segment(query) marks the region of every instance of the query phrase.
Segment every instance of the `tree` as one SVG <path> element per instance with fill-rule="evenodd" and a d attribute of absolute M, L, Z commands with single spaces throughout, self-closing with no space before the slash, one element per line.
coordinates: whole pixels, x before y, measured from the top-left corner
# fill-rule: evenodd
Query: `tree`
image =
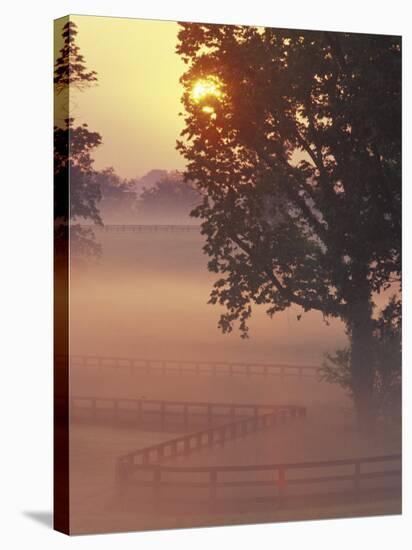
<path fill-rule="evenodd" d="M 401 181 L 401 58 L 399 37 L 229 26 L 181 24 L 177 51 L 189 67 L 181 80 L 184 87 L 185 127 L 177 146 L 187 161 L 186 176 L 206 194 L 202 204 L 192 214 L 202 219 L 202 230 L 207 239 L 204 250 L 210 256 L 209 269 L 221 275 L 213 287 L 210 302 L 227 307 L 218 324 L 225 333 L 237 322 L 246 337 L 253 304 L 265 304 L 270 316 L 295 304 L 304 311 L 317 310 L 325 317 L 339 317 L 344 321 L 350 338 L 350 373 L 354 390 L 354 399 L 360 425 L 366 429 L 373 420 L 373 295 L 400 281 Z"/>
<path fill-rule="evenodd" d="M 63 126 L 54 126 L 54 211 L 56 244 L 67 241 L 69 221 L 89 220 L 97 224 L 102 223 L 97 205 L 101 197 L 100 190 L 95 178 L 96 173 L 93 167 L 93 159 L 91 155 L 94 149 L 100 145 L 102 140 L 100 134 L 90 131 L 85 123 L 75 127 L 73 116 L 64 120 Z M 79 52 L 79 48 L 76 44 L 77 26 L 69 20 L 63 27 L 64 44 L 55 65 L 54 79 L 55 91 L 57 95 L 67 92 L 69 88 L 74 87 L 81 91 L 97 82 L 97 73 L 93 71 L 87 72 L 84 63 L 84 58 Z M 96 255 L 100 253 L 100 248 L 94 239 L 94 232 L 89 228 L 82 228 L 80 224 L 72 223 L 70 229 L 73 248 L 79 255 Z M 66 246 L 61 246 L 63 252 Z M 68 101 L 68 95 L 64 100 Z M 57 251 L 61 247 L 56 246 Z"/>
<path fill-rule="evenodd" d="M 373 374 L 373 388 L 374 408 L 378 416 L 384 421 L 399 420 L 401 412 L 401 315 L 399 303 L 393 296 L 387 305 L 382 311 L 378 319 L 373 321 L 373 356 L 372 360 Z M 330 383 L 338 384 L 353 398 L 356 392 L 351 374 L 351 350 L 350 346 L 337 350 L 334 355 L 327 354 L 320 370 L 320 380 Z"/>
<path fill-rule="evenodd" d="M 99 205 L 101 215 L 106 223 L 126 223 L 125 220 L 133 221 L 136 215 L 136 207 L 137 195 L 135 190 L 136 184 L 136 180 L 132 179 L 123 179 L 115 173 L 114 169 L 110 167 L 96 173 L 94 179 L 100 190 L 101 198 Z"/>
<path fill-rule="evenodd" d="M 55 61 L 54 76 L 55 93 L 59 94 L 70 87 L 75 87 L 81 91 L 88 87 L 97 83 L 97 73 L 94 71 L 87 71 L 83 55 L 80 54 L 80 47 L 75 43 L 75 38 L 78 33 L 76 24 L 69 20 L 63 27 L 62 37 L 64 41 L 64 45 L 60 51 L 60 57 Z"/>
<path fill-rule="evenodd" d="M 138 209 L 140 216 L 146 217 L 152 220 L 154 219 L 167 220 L 167 223 L 187 223 L 190 212 L 200 201 L 201 196 L 192 183 L 184 180 L 182 174 L 178 172 L 170 172 L 156 183 L 154 187 L 148 188 L 144 188 L 139 198 L 138 205 Z"/>

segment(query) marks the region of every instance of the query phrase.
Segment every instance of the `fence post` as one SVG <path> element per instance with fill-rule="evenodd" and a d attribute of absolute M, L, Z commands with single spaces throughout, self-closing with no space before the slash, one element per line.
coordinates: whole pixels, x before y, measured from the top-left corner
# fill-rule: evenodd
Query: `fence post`
<path fill-rule="evenodd" d="M 119 404 L 117 400 L 115 398 L 113 401 L 113 419 L 115 424 L 117 423 L 118 419 L 118 406 Z"/>
<path fill-rule="evenodd" d="M 137 422 L 139 422 L 141 421 L 142 413 L 142 405 L 141 400 L 138 400 L 137 403 L 137 410 L 136 412 Z"/>
<path fill-rule="evenodd" d="M 280 466 L 278 469 L 278 483 L 279 501 L 279 505 L 281 508 L 284 504 L 284 500 L 286 488 L 286 482 L 285 471 L 284 467 Z"/>
<path fill-rule="evenodd" d="M 216 470 L 210 470 L 210 502 L 212 506 L 214 505 L 216 500 L 216 496 L 217 472 Z"/>
<path fill-rule="evenodd" d="M 208 423 L 210 427 L 213 423 L 213 415 L 212 406 L 210 405 L 207 406 L 208 422 Z"/>
<path fill-rule="evenodd" d="M 361 465 L 360 461 L 356 461 L 354 465 L 355 466 L 354 479 L 354 491 L 356 500 L 358 500 L 360 496 L 360 485 L 361 477 L 360 479 L 361 469 Z"/>
<path fill-rule="evenodd" d="M 223 427 L 219 429 L 220 441 L 222 448 L 224 447 L 225 443 L 225 427 Z"/>
<path fill-rule="evenodd" d="M 188 427 L 188 406 L 189 405 L 185 404 L 183 406 L 184 425 L 185 429 L 189 428 Z"/>
<path fill-rule="evenodd" d="M 116 481 L 122 484 L 126 482 L 128 480 L 130 471 L 129 464 L 129 463 L 123 460 L 118 460 L 116 464 Z"/>
<path fill-rule="evenodd" d="M 153 471 L 153 484 L 154 502 L 154 506 L 156 510 L 159 506 L 160 502 L 161 476 L 161 471 L 160 467 L 155 467 Z"/>
<path fill-rule="evenodd" d="M 157 448 L 158 461 L 162 460 L 164 457 L 164 447 L 161 443 Z"/>
<path fill-rule="evenodd" d="M 231 428 L 230 429 L 230 434 L 232 439 L 235 439 L 236 437 L 236 424 L 232 424 Z"/>
<path fill-rule="evenodd" d="M 160 418 L 161 426 L 164 427 L 165 423 L 165 404 L 163 401 L 160 405 Z"/>

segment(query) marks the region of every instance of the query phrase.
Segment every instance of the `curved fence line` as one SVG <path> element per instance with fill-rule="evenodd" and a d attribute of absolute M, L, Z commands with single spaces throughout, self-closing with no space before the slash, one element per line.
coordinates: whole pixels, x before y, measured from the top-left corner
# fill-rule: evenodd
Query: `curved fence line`
<path fill-rule="evenodd" d="M 144 464 L 134 465 L 133 473 L 149 473 L 149 479 L 132 480 L 127 476 L 118 476 L 119 481 L 136 487 L 152 489 L 153 502 L 158 505 L 162 489 L 168 490 L 168 497 L 172 488 L 178 490 L 174 497 L 179 499 L 179 490 L 200 489 L 207 490 L 207 501 L 214 507 L 218 494 L 218 490 L 230 489 L 273 488 L 274 492 L 271 497 L 266 494 L 266 498 L 275 498 L 281 506 L 286 496 L 297 497 L 320 497 L 319 485 L 328 485 L 327 497 L 332 494 L 343 495 L 349 494 L 358 499 L 363 492 L 372 492 L 378 490 L 400 494 L 401 488 L 401 464 L 397 468 L 393 463 L 401 463 L 401 454 L 377 456 L 325 461 L 290 463 L 260 464 L 254 465 L 181 466 L 153 465 Z M 292 489 L 303 485 L 304 489 L 297 494 Z M 382 464 L 386 464 L 387 468 L 373 469 Z M 202 480 L 193 480 L 193 476 L 203 476 Z M 245 479 L 244 474 L 252 474 L 252 479 Z M 371 480 L 377 480 L 372 488 L 368 482 Z M 337 471 L 345 467 L 350 470 L 345 472 Z M 315 486 L 315 493 L 309 491 L 311 486 Z M 177 480 L 168 476 L 178 474 Z M 233 478 L 234 473 L 238 474 L 237 480 Z M 333 488 L 334 493 L 329 492 L 329 488 Z M 379 479 L 385 483 L 379 485 Z M 388 486 L 387 479 L 392 480 Z"/>
<path fill-rule="evenodd" d="M 79 355 L 70 355 L 69 360 L 72 367 L 85 367 L 129 369 L 131 373 L 142 372 L 146 374 L 188 374 L 201 375 L 208 374 L 216 376 L 223 375 L 268 376 L 277 376 L 282 380 L 287 377 L 308 378 L 316 378 L 319 367 L 311 365 L 275 364 L 268 364 L 257 362 L 239 362 L 172 359 L 168 358 L 159 359 Z M 56 356 L 57 364 L 68 359 L 63 356 Z"/>
<path fill-rule="evenodd" d="M 179 456 L 187 456 L 204 448 L 211 448 L 217 445 L 223 445 L 229 441 L 275 426 L 280 422 L 282 423 L 289 419 L 306 418 L 306 408 L 298 406 L 279 406 L 273 411 L 260 415 L 255 415 L 188 434 L 130 452 L 119 457 L 116 462 L 116 475 L 118 479 L 124 481 L 141 465 L 152 463 L 157 464 L 161 461 Z"/>

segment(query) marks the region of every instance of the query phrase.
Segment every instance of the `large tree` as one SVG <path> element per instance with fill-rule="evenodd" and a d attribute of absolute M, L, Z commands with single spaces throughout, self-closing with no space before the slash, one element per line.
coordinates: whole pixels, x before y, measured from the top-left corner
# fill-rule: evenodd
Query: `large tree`
<path fill-rule="evenodd" d="M 372 357 L 374 322 L 373 295 L 400 281 L 401 179 L 401 50 L 399 37 L 287 30 L 219 25 L 181 24 L 177 51 L 188 66 L 181 82 L 184 86 L 185 126 L 178 148 L 187 160 L 186 178 L 194 182 L 205 195 L 203 203 L 192 214 L 202 219 L 210 270 L 220 274 L 211 293 L 211 303 L 219 303 L 227 307 L 219 322 L 223 331 L 230 331 L 237 321 L 244 336 L 253 304 L 266 304 L 269 316 L 294 304 L 306 311 L 317 310 L 325 317 L 340 317 L 346 325 L 351 345 L 350 368 L 358 417 L 362 426 L 370 425 L 373 414 L 373 378 Z"/>

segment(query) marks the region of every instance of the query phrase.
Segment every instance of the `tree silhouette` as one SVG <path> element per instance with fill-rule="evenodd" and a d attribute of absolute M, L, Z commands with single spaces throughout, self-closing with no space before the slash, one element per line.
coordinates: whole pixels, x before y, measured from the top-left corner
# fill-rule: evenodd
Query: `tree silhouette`
<path fill-rule="evenodd" d="M 102 140 L 100 134 L 90 131 L 85 123 L 75 127 L 73 116 L 64 120 L 63 126 L 54 126 L 54 211 L 56 243 L 65 242 L 68 238 L 68 228 L 69 222 L 90 221 L 97 224 L 102 223 L 97 205 L 101 197 L 99 186 L 96 180 L 96 173 L 93 167 L 93 159 L 91 155 L 94 149 L 100 145 Z M 55 93 L 59 95 L 73 87 L 81 91 L 93 84 L 97 84 L 97 73 L 93 71 L 87 72 L 82 55 L 74 40 L 77 33 L 77 27 L 74 22 L 68 21 L 63 28 L 64 44 L 55 65 L 54 79 Z M 93 231 L 89 228 L 82 228 L 79 223 L 71 223 L 70 231 L 73 248 L 79 255 L 98 255 L 100 251 L 99 245 L 95 242 Z M 68 110 L 69 94 L 65 98 Z"/>
<path fill-rule="evenodd" d="M 401 181 L 401 66 L 400 39 L 396 37 L 229 26 L 181 24 L 177 51 L 189 67 L 182 78 L 186 125 L 177 146 L 188 162 L 185 177 L 195 182 L 206 195 L 202 204 L 192 213 L 203 220 L 203 231 L 207 238 L 204 250 L 210 256 L 209 269 L 221 275 L 214 285 L 210 302 L 223 304 L 227 310 L 218 323 L 224 332 L 231 331 L 235 322 L 246 337 L 253 304 L 265 304 L 270 316 L 295 304 L 303 311 L 319 310 L 325 318 L 340 317 L 346 325 L 351 344 L 350 369 L 358 418 L 362 427 L 370 426 L 374 416 L 373 321 L 373 295 L 400 281 Z M 205 93 L 194 100 L 193 88 L 199 80 L 210 78 L 219 85 L 219 94 Z"/>
<path fill-rule="evenodd" d="M 373 353 L 372 358 L 373 380 L 373 390 L 374 407 L 378 416 L 383 420 L 399 420 L 401 412 L 401 314 L 399 301 L 394 297 L 392 297 L 377 319 L 373 321 Z M 326 354 L 325 360 L 320 370 L 320 380 L 325 382 L 339 384 L 352 398 L 357 393 L 351 373 L 351 347 L 346 348 L 337 350 L 334 355 Z"/>
<path fill-rule="evenodd" d="M 62 36 L 64 40 L 64 44 L 60 52 L 60 57 L 55 61 L 54 78 L 55 90 L 58 95 L 70 86 L 75 87 L 81 91 L 88 87 L 97 83 L 97 73 L 94 71 L 87 71 L 83 55 L 80 54 L 80 47 L 75 43 L 75 38 L 78 33 L 76 24 L 69 20 L 63 27 Z"/>

